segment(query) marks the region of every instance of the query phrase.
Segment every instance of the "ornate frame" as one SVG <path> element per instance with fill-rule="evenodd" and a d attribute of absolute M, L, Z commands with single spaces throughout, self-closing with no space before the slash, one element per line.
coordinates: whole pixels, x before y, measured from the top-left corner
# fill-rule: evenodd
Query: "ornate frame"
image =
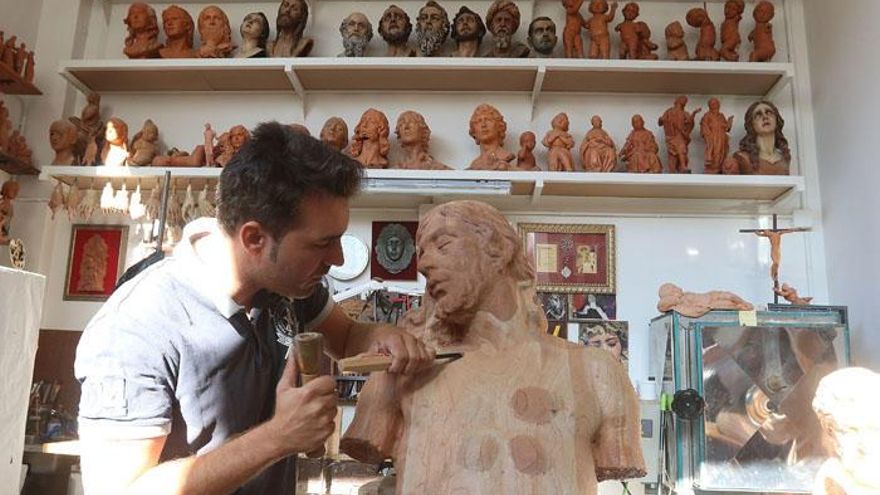
<path fill-rule="evenodd" d="M 605 294 L 616 292 L 616 284 L 615 225 L 520 223 L 518 227 L 526 255 L 536 270 L 537 291 L 575 293 L 579 292 Z M 574 269 L 580 260 L 577 256 L 580 248 L 585 246 L 593 248 L 595 272 L 576 273 Z M 554 265 L 553 272 L 549 270 L 550 265 Z M 545 242 L 538 242 L 542 236 Z M 562 252 L 560 269 L 560 252 Z M 583 265 L 588 269 L 590 265 Z"/>
<path fill-rule="evenodd" d="M 74 224 L 71 229 L 68 259 L 64 285 L 63 300 L 86 301 L 105 301 L 112 293 L 119 278 L 124 271 L 128 231 L 128 225 L 108 225 Z M 108 251 L 104 266 L 105 274 L 101 290 L 82 290 L 74 285 L 79 281 L 79 272 L 85 251 L 84 245 L 89 234 L 99 236 L 107 243 Z"/>

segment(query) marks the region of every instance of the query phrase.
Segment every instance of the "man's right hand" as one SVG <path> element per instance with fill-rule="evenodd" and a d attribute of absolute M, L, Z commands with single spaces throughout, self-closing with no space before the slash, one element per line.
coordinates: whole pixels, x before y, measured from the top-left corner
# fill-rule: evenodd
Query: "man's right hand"
<path fill-rule="evenodd" d="M 276 388 L 276 401 L 274 417 L 266 424 L 273 430 L 273 437 L 286 454 L 304 453 L 314 451 L 322 447 L 324 442 L 335 430 L 335 419 L 337 412 L 336 380 L 329 376 L 321 376 L 300 387 L 296 387 L 299 371 L 292 352 L 286 363 L 284 371 Z"/>

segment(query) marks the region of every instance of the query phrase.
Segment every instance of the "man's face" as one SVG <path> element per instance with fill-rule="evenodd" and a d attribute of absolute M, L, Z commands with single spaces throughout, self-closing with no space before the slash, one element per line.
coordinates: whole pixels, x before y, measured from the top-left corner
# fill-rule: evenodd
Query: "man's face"
<path fill-rule="evenodd" d="M 277 25 L 281 28 L 292 28 L 302 22 L 305 11 L 305 4 L 299 0 L 283 0 L 279 6 L 277 17 Z"/>
<path fill-rule="evenodd" d="M 470 41 L 478 38 L 479 30 L 479 25 L 476 16 L 472 14 L 467 13 L 461 15 L 456 19 L 454 28 L 459 40 L 464 41 Z"/>
<path fill-rule="evenodd" d="M 533 23 L 532 34 L 530 38 L 532 46 L 540 53 L 545 54 L 551 53 L 557 42 L 556 28 L 552 21 L 544 20 L 540 20 Z"/>
<path fill-rule="evenodd" d="M 503 10 L 497 13 L 496 13 L 492 20 L 491 30 L 494 36 L 511 36 L 517 27 L 515 19 L 508 11 Z"/>
<path fill-rule="evenodd" d="M 386 243 L 386 253 L 389 259 L 396 261 L 400 260 L 403 254 L 403 242 L 398 236 L 393 236 L 389 237 Z"/>
<path fill-rule="evenodd" d="M 421 9 L 417 20 L 419 25 L 423 31 L 438 31 L 442 29 L 444 18 L 443 12 L 434 6 L 426 6 Z"/>
<path fill-rule="evenodd" d="M 391 7 L 384 13 L 380 22 L 383 31 L 389 40 L 398 40 L 402 38 L 406 32 L 407 16 L 403 10 L 397 7 Z"/>
<path fill-rule="evenodd" d="M 176 9 L 167 12 L 163 14 L 163 27 L 167 37 L 172 38 L 183 36 L 186 32 L 186 21 L 182 13 Z"/>

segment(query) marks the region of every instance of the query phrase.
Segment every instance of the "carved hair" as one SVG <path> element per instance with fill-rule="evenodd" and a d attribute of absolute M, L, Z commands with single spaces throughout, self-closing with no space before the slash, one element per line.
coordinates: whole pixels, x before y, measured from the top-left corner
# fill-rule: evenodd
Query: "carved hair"
<path fill-rule="evenodd" d="M 427 151 L 430 139 L 431 131 L 422 115 L 414 111 L 405 111 L 399 115 L 395 130 L 396 135 L 400 140 L 400 129 L 404 121 L 409 118 L 414 119 L 418 127 L 419 133 L 419 148 L 423 151 Z"/>
<path fill-rule="evenodd" d="M 462 6 L 453 18 L 452 25 L 451 36 L 453 40 L 458 41 L 459 37 L 455 27 L 457 24 L 458 19 L 465 15 L 472 15 L 476 21 L 478 34 L 477 38 L 480 40 L 485 36 L 486 31 L 486 27 L 481 17 L 475 12 L 465 6 Z"/>
<path fill-rule="evenodd" d="M 386 154 L 390 148 L 390 142 L 388 138 L 389 134 L 389 124 L 387 119 L 383 113 L 373 108 L 369 108 L 362 116 L 354 130 L 354 137 L 352 140 L 350 149 L 351 155 L 355 157 L 360 156 L 363 149 L 363 140 L 358 137 L 359 133 L 367 124 L 369 120 L 374 119 L 380 124 L 379 135 L 379 140 L 380 154 Z"/>
<path fill-rule="evenodd" d="M 389 15 L 393 8 L 402 12 L 405 20 L 404 33 L 402 37 L 404 40 L 408 40 L 412 31 L 413 26 L 410 17 L 403 9 L 396 5 L 392 4 L 383 13 L 379 22 L 378 31 L 381 37 L 385 40 L 387 40 L 387 33 L 383 26 L 387 16 Z"/>
<path fill-rule="evenodd" d="M 476 135 L 476 122 L 477 118 L 484 114 L 488 114 L 489 117 L 495 120 L 498 124 L 500 139 L 501 142 L 505 141 L 507 126 L 502 114 L 494 107 L 488 104 L 481 104 L 474 110 L 469 123 L 469 134 L 479 146 L 479 141 Z"/>
<path fill-rule="evenodd" d="M 157 17 L 153 8 L 144 2 L 135 2 L 130 5 L 124 22 L 128 28 L 128 35 L 125 40 L 125 44 L 129 45 L 133 43 L 136 35 L 130 24 L 130 18 L 133 11 L 140 9 L 147 13 L 147 24 L 145 30 L 150 36 L 157 36 L 159 32 Z"/>
<path fill-rule="evenodd" d="M 520 23 L 520 11 L 514 2 L 510 0 L 495 0 L 490 6 L 486 16 L 486 24 L 489 28 L 491 32 L 494 17 L 498 14 L 505 11 L 513 17 L 515 25 L 511 35 L 516 32 Z"/>
<path fill-rule="evenodd" d="M 791 154 L 788 142 L 783 134 L 784 120 L 777 107 L 771 102 L 765 100 L 761 100 L 750 105 L 746 112 L 744 123 L 746 134 L 740 142 L 740 151 L 746 153 L 749 157 L 752 168 L 756 171 L 760 165 L 759 160 L 760 151 L 757 142 L 757 133 L 754 129 L 753 123 L 754 113 L 757 107 L 762 104 L 767 105 L 774 113 L 776 117 L 777 123 L 775 134 L 774 146 L 782 155 L 785 161 L 790 162 L 791 158 Z"/>

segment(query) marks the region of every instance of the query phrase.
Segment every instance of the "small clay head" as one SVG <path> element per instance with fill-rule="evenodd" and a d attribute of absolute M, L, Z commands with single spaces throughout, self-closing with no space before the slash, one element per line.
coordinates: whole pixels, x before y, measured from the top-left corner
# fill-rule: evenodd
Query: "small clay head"
<path fill-rule="evenodd" d="M 261 48 L 265 48 L 269 37 L 269 22 L 265 15 L 261 12 L 252 12 L 245 16 L 240 27 L 240 32 L 242 39 L 257 39 L 257 45 Z"/>
<path fill-rule="evenodd" d="M 743 13 L 745 9 L 745 4 L 744 0 L 726 0 L 724 8 L 725 18 L 730 19 L 735 19 L 740 18 Z"/>
<path fill-rule="evenodd" d="M 474 110 L 469 123 L 469 135 L 474 139 L 477 144 L 496 142 L 502 145 L 506 135 L 507 126 L 502 114 L 494 106 L 487 104 L 481 104 Z"/>
<path fill-rule="evenodd" d="M 434 55 L 439 51 L 449 35 L 450 28 L 450 24 L 447 12 L 435 0 L 429 0 L 419 11 L 416 27 L 416 41 L 421 55 L 430 56 Z"/>
<path fill-rule="evenodd" d="M 390 5 L 384 12 L 379 22 L 378 32 L 383 39 L 389 44 L 404 43 L 409 39 L 413 26 L 409 16 L 403 9 L 396 5 Z"/>
<path fill-rule="evenodd" d="M 250 134 L 246 127 L 242 125 L 236 125 L 231 128 L 229 132 L 229 137 L 231 146 L 236 150 L 240 149 L 250 138 Z"/>
<path fill-rule="evenodd" d="M 476 13 L 463 5 L 453 19 L 452 33 L 451 35 L 454 40 L 458 42 L 465 41 L 482 40 L 486 32 L 486 28 L 481 17 Z"/>
<path fill-rule="evenodd" d="M 486 17 L 486 24 L 490 32 L 495 36 L 512 36 L 518 29 L 520 22 L 520 11 L 514 2 L 510 0 L 495 0 L 489 7 Z"/>
<path fill-rule="evenodd" d="M 343 119 L 338 117 L 330 117 L 323 126 L 320 133 L 320 138 L 322 142 L 335 149 L 341 151 L 348 145 L 348 129 L 347 125 Z"/>
<path fill-rule="evenodd" d="M 159 130 L 157 126 L 151 119 L 147 119 L 143 124 L 141 138 L 147 141 L 154 142 L 158 137 Z"/>
<path fill-rule="evenodd" d="M 710 111 L 716 112 L 720 110 L 720 102 L 716 97 L 715 99 L 714 97 L 709 99 L 708 104 Z"/>
<path fill-rule="evenodd" d="M 582 5 L 584 0 L 562 0 L 562 4 L 566 13 L 570 15 L 577 14 L 580 9 Z"/>
<path fill-rule="evenodd" d="M 589 12 L 593 14 L 601 14 L 606 12 L 609 8 L 607 0 L 592 0 L 589 4 Z"/>
<path fill-rule="evenodd" d="M 769 22 L 774 18 L 775 14 L 775 9 L 774 5 L 770 1 L 763 0 L 754 7 L 753 16 L 756 22 L 763 23 Z"/>
<path fill-rule="evenodd" d="M 107 121 L 105 133 L 105 138 L 108 143 L 119 146 L 127 143 L 128 133 L 128 128 L 126 123 L 118 117 L 112 117 Z"/>
<path fill-rule="evenodd" d="M 158 21 L 154 9 L 145 3 L 141 2 L 135 2 L 130 5 L 124 22 L 131 33 L 143 33 L 158 34 Z"/>
<path fill-rule="evenodd" d="M 569 119 L 566 113 L 560 112 L 552 119 L 551 126 L 555 129 L 561 130 L 567 132 L 570 124 Z"/>
<path fill-rule="evenodd" d="M 528 38 L 530 46 L 543 55 L 550 55 L 558 42 L 555 23 L 548 17 L 537 17 L 530 22 L 528 29 Z"/>
<path fill-rule="evenodd" d="M 422 150 L 427 150 L 431 132 L 423 116 L 415 111 L 404 111 L 398 118 L 396 125 L 395 132 L 398 139 L 403 145 L 418 145 Z"/>
<path fill-rule="evenodd" d="M 200 36 L 201 44 L 219 44 L 224 42 L 228 42 L 231 38 L 231 28 L 227 16 L 223 10 L 216 6 L 213 5 L 203 8 L 198 17 L 198 29 Z"/>
<path fill-rule="evenodd" d="M 380 111 L 374 108 L 370 108 L 363 113 L 361 118 L 354 130 L 355 140 L 377 140 L 388 137 L 389 133 L 389 124 L 386 116 Z"/>
<path fill-rule="evenodd" d="M 625 5 L 623 9 L 623 14 L 625 19 L 629 21 L 635 20 L 639 16 L 640 10 L 639 5 L 634 2 L 630 2 Z"/>
<path fill-rule="evenodd" d="M 603 122 L 600 116 L 596 115 L 593 115 L 591 119 L 591 124 L 593 128 L 601 129 L 603 124 Z"/>
<path fill-rule="evenodd" d="M 77 136 L 77 128 L 73 123 L 65 119 L 53 121 L 49 129 L 49 139 L 51 148 L 56 152 L 72 148 L 76 144 Z"/>
<path fill-rule="evenodd" d="M 674 21 L 666 26 L 665 31 L 665 36 L 668 38 L 684 38 L 684 31 L 683 27 L 679 21 Z"/>
<path fill-rule="evenodd" d="M 163 28 L 168 39 L 176 39 L 181 38 L 189 41 L 189 46 L 191 46 L 194 32 L 194 23 L 190 14 L 184 9 L 176 5 L 172 5 L 162 11 Z"/>
<path fill-rule="evenodd" d="M 372 24 L 364 14 L 359 12 L 353 12 L 346 17 L 341 23 L 339 29 L 342 38 L 346 56 L 353 57 L 361 57 L 365 55 L 368 45 L 372 38 L 373 34 Z"/>
<path fill-rule="evenodd" d="M 5 199 L 12 200 L 16 199 L 19 193 L 20 189 L 20 184 L 16 181 L 10 179 L 4 182 L 0 188 L 0 195 Z"/>
<path fill-rule="evenodd" d="M 708 14 L 705 9 L 701 8 L 693 8 L 688 11 L 686 15 L 686 20 L 689 25 L 693 27 L 700 27 L 709 20 Z"/>
<path fill-rule="evenodd" d="M 520 136 L 519 140 L 520 146 L 524 149 L 529 150 L 533 150 L 536 145 L 536 138 L 535 134 L 531 131 L 524 131 Z"/>
<path fill-rule="evenodd" d="M 683 108 L 687 105 L 689 99 L 685 96 L 678 96 L 675 100 L 674 104 L 678 107 Z"/>
<path fill-rule="evenodd" d="M 638 114 L 636 114 L 631 118 L 632 127 L 637 130 L 641 130 L 644 129 L 644 120 L 642 116 Z"/>
<path fill-rule="evenodd" d="M 276 21 L 276 27 L 278 32 L 286 31 L 293 33 L 296 38 L 300 38 L 307 24 L 309 13 L 309 9 L 305 0 L 282 0 L 279 6 Z"/>

